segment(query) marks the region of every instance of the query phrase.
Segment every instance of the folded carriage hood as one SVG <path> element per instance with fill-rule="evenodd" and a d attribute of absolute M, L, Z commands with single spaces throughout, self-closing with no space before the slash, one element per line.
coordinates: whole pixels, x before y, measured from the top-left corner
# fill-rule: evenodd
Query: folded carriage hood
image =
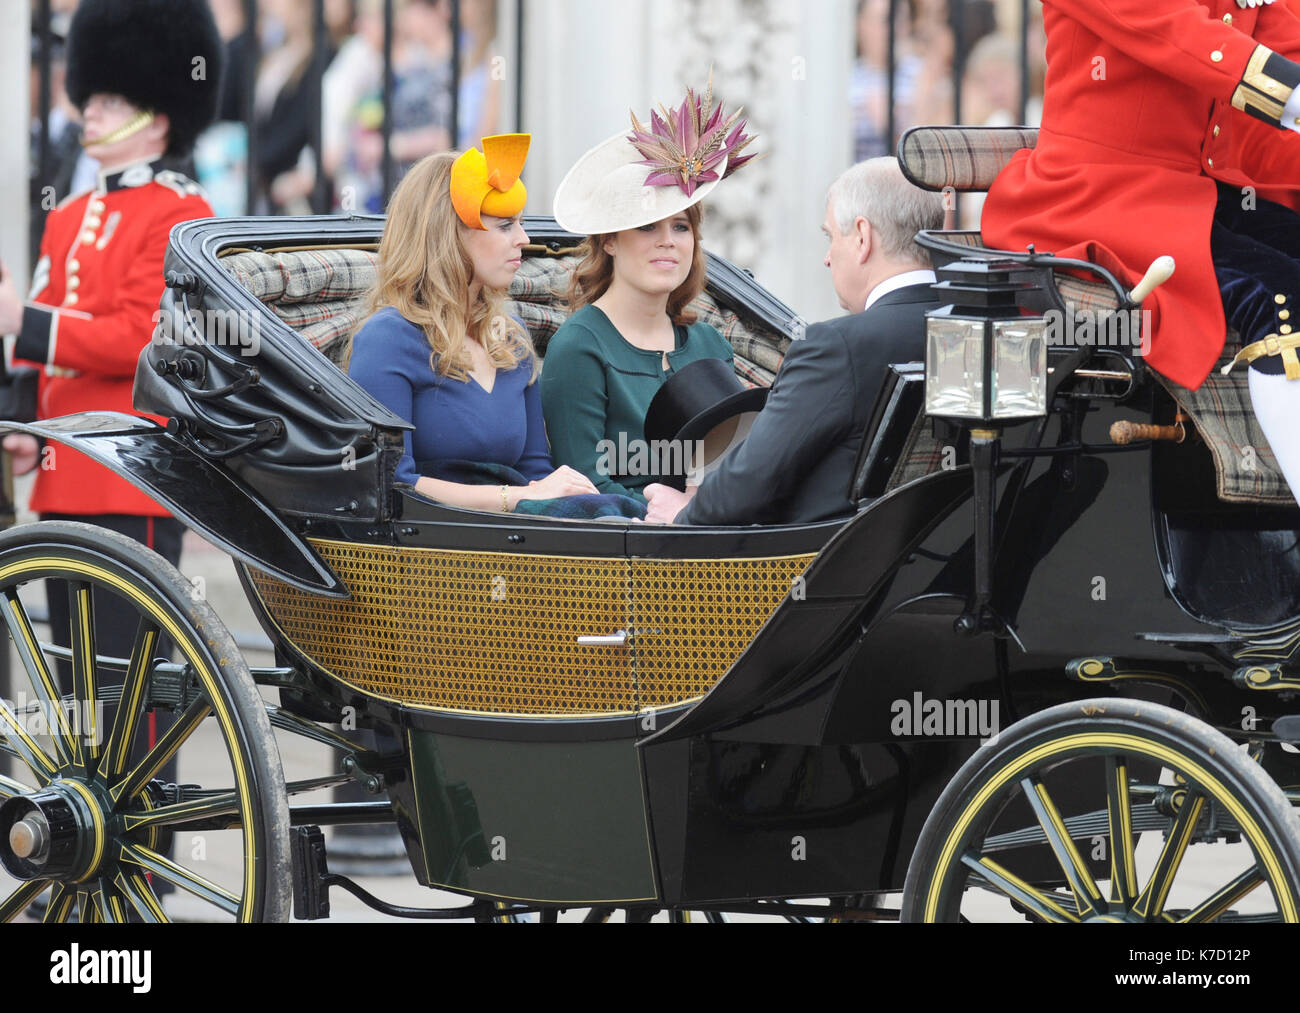
<path fill-rule="evenodd" d="M 92 458 L 152 497 L 199 534 L 237 559 L 310 593 L 337 598 L 349 597 L 347 589 L 313 548 L 289 528 L 255 492 L 226 470 L 211 464 L 150 420 L 115 412 L 86 412 L 28 424 L 1 422 L 0 431 L 22 432 L 61 443 Z"/>
<path fill-rule="evenodd" d="M 893 575 L 902 561 L 945 519 L 972 495 L 972 474 L 968 466 L 935 473 L 908 484 L 877 500 L 857 515 L 823 548 L 804 575 L 803 597 L 787 597 L 722 679 L 692 708 L 671 724 L 641 742 L 645 745 L 718 731 L 754 717 L 765 705 L 780 698 L 821 670 L 845 626 L 859 626 L 863 607 Z"/>
<path fill-rule="evenodd" d="M 221 253 L 239 249 L 361 245 L 378 241 L 383 220 L 328 218 L 208 219 L 184 223 L 172 229 L 165 261 L 166 288 L 161 303 L 154 341 L 141 353 L 133 400 L 138 410 L 175 420 L 170 430 L 196 454 L 233 473 L 262 496 L 279 513 L 303 517 L 380 522 L 391 518 L 391 481 L 402 452 L 402 432 L 412 427 L 378 402 L 245 289 L 222 265 Z"/>

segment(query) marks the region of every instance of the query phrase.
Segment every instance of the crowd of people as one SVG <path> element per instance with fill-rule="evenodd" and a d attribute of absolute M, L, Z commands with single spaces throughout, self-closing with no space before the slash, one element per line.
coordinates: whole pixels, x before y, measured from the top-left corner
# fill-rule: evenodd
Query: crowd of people
<path fill-rule="evenodd" d="M 322 61 L 320 182 L 311 126 L 315 106 L 313 5 L 295 0 L 259 0 L 257 26 L 247 24 L 244 0 L 208 0 L 226 51 L 218 120 L 197 142 L 191 167 L 218 215 L 310 213 L 314 210 L 383 213 L 386 203 L 382 140 L 384 0 L 325 0 L 326 44 Z M 852 130 L 855 161 L 892 153 L 901 131 L 920 123 L 1008 124 L 1021 121 L 1020 0 L 902 0 L 896 4 L 892 137 L 890 130 L 889 0 L 858 0 L 856 15 L 857 54 L 846 104 L 846 130 Z M 426 154 L 467 147 L 503 128 L 501 75 L 492 73 L 497 52 L 498 0 L 461 0 L 459 75 L 452 75 L 453 38 L 451 0 L 394 0 L 391 187 Z M 78 0 L 53 0 L 49 161 L 42 172 L 38 156 L 40 44 L 32 31 L 33 245 L 52 204 L 93 184 L 94 160 L 79 147 L 79 113 L 66 98 L 63 36 Z M 1044 68 L 1040 6 L 1030 4 L 1029 85 L 1024 120 L 1037 124 Z M 254 139 L 252 206 L 248 204 L 249 140 L 246 119 L 251 110 Z M 458 137 L 451 137 L 453 76 L 458 78 Z"/>
<path fill-rule="evenodd" d="M 188 168 L 202 185 L 218 215 L 311 213 L 316 210 L 379 213 L 384 210 L 383 141 L 383 93 L 384 0 L 325 0 L 326 47 L 319 55 L 315 43 L 312 4 L 294 0 L 259 0 L 257 25 L 248 25 L 243 0 L 208 0 L 225 51 L 217 121 L 199 140 Z M 464 147 L 500 128 L 501 76 L 495 74 L 497 0 L 462 0 L 460 6 L 459 74 L 454 74 L 451 0 L 394 0 L 392 131 L 393 184 L 424 155 Z M 32 126 L 33 240 L 39 238 L 45 213 L 59 200 L 93 185 L 96 164 L 80 147 L 80 112 L 69 102 L 63 85 L 66 69 L 64 38 L 78 0 L 54 0 L 50 57 L 50 156 L 43 173 L 39 157 L 41 44 L 35 26 L 32 35 Z M 323 68 L 320 101 L 320 166 L 325 179 L 318 181 L 312 124 L 316 100 L 313 71 L 317 59 Z M 249 142 L 247 117 L 252 113 L 252 207 L 248 203 Z M 452 137 L 453 79 L 458 79 L 457 137 Z"/>
<path fill-rule="evenodd" d="M 856 160 L 892 154 L 903 131 L 914 125 L 959 123 L 972 126 L 1039 125 L 1046 63 L 1041 4 L 1030 3 L 1027 48 L 1022 46 L 1022 0 L 895 0 L 892 137 L 890 134 L 890 0 L 858 0 L 856 18 L 857 55 L 851 74 L 850 103 Z M 1022 47 L 1029 71 L 1023 113 L 1021 106 Z"/>

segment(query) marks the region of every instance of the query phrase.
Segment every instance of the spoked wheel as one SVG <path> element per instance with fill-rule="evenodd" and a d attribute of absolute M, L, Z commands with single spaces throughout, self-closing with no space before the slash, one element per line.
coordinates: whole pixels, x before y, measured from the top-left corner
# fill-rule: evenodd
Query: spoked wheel
<path fill-rule="evenodd" d="M 0 781 L 0 922 L 26 915 L 52 921 L 168 921 L 167 907 L 177 907 L 189 920 L 286 921 L 290 912 L 289 816 L 282 770 L 265 706 L 229 633 L 187 580 L 156 553 L 117 533 L 83 524 L 45 521 L 0 533 L 0 612 L 19 660 L 0 720 Z M 129 658 L 115 660 L 96 652 L 95 608 L 107 602 L 133 616 L 134 634 Z M 67 589 L 69 651 L 38 640 L 30 614 L 42 604 L 42 585 Z M 175 784 L 158 777 L 171 761 L 179 772 Z M 164 644 L 174 651 L 176 663 L 159 656 Z M 61 685 L 60 665 L 72 685 Z"/>
<path fill-rule="evenodd" d="M 1102 699 L 1056 706 L 1017 723 L 975 753 L 943 792 L 924 827 L 908 870 L 901 914 L 905 921 L 1173 922 L 1300 921 L 1300 833 L 1294 811 L 1279 786 L 1229 738 L 1188 714 L 1141 701 Z"/>

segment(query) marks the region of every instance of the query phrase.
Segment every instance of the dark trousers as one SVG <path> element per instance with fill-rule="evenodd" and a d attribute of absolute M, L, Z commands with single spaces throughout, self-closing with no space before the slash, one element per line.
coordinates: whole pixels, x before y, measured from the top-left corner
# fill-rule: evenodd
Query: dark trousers
<path fill-rule="evenodd" d="M 1300 326 L 1297 310 L 1300 306 L 1300 214 L 1283 205 L 1243 194 L 1240 189 L 1221 184 L 1211 236 L 1211 251 L 1228 325 L 1239 333 L 1245 345 L 1280 332 L 1283 323 Z M 1266 356 L 1255 360 L 1250 368 L 1269 374 L 1282 374 L 1283 366 L 1280 356 Z M 1289 312 L 1289 319 L 1279 319 L 1280 310 Z M 1277 295 L 1285 296 L 1285 303 L 1276 302 Z"/>

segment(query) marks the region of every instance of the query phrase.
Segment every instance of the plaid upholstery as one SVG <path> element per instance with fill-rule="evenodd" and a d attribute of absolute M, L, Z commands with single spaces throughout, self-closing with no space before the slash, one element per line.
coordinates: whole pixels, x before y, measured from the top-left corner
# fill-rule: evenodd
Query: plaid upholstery
<path fill-rule="evenodd" d="M 1113 313 L 1119 309 L 1119 301 L 1113 289 L 1107 284 L 1086 280 L 1058 271 L 1053 273 L 1057 290 L 1069 309 L 1077 313 L 1084 312 L 1094 315 Z"/>
<path fill-rule="evenodd" d="M 899 142 L 899 161 L 905 176 L 916 185 L 925 189 L 939 191 L 947 187 L 963 192 L 986 192 L 999 173 L 1018 150 L 1036 147 L 1038 131 L 1032 128 L 1012 127 L 938 127 L 926 126 L 909 129 Z"/>
<path fill-rule="evenodd" d="M 338 364 L 346 358 L 349 336 L 359 323 L 364 296 L 375 281 L 377 254 L 352 248 L 278 253 L 241 252 L 223 259 L 222 265 L 275 315 Z M 511 286 L 507 309 L 528 327 L 539 355 L 544 356 L 549 340 L 568 317 L 567 288 L 578 257 L 571 254 L 563 256 L 540 255 L 526 257 Z M 752 385 L 770 386 L 788 345 L 788 338 L 765 329 L 718 304 L 707 292 L 691 305 L 701 319 L 718 329 L 734 348 L 736 374 Z"/>
<path fill-rule="evenodd" d="M 1218 495 L 1223 501 L 1265 505 L 1293 505 L 1295 500 L 1253 412 L 1248 385 L 1248 369 L 1241 366 L 1225 377 L 1218 370 L 1234 357 L 1240 346 L 1238 335 L 1230 333 L 1223 357 L 1199 389 L 1191 391 L 1151 371 L 1192 419 L 1211 453 L 1215 464 Z"/>
<path fill-rule="evenodd" d="M 924 411 L 919 411 L 902 451 L 886 486 L 886 494 L 906 484 L 939 470 L 941 468 L 944 445 L 933 436 L 933 424 Z"/>
<path fill-rule="evenodd" d="M 346 302 L 362 296 L 375 282 L 377 254 L 371 251 L 352 249 L 326 249 L 283 253 L 239 253 L 223 259 L 222 264 L 243 286 L 263 303 L 288 304 L 306 302 Z"/>

